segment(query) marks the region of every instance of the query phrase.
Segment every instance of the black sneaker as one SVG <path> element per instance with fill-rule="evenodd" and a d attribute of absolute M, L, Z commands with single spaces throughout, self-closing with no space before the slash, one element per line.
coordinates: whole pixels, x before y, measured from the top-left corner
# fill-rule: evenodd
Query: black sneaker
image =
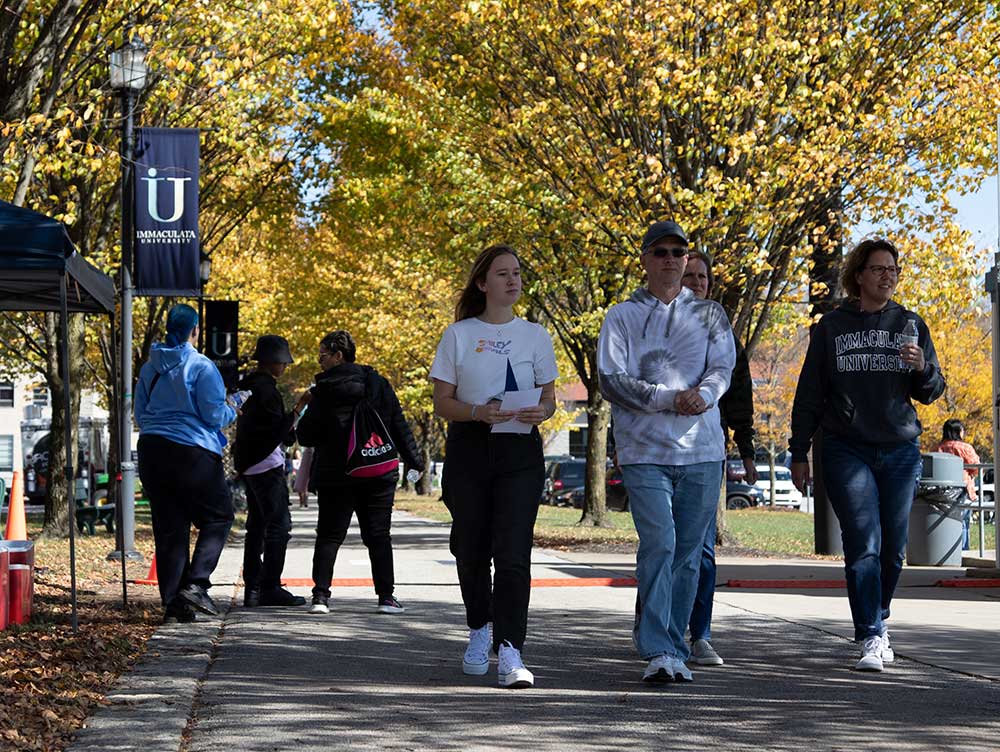
<path fill-rule="evenodd" d="M 309 610 L 309 614 L 329 614 L 329 600 L 327 597 L 320 595 L 314 595 L 312 598 L 312 604 Z"/>
<path fill-rule="evenodd" d="M 250 588 L 245 590 L 243 604 L 245 608 L 254 608 L 260 606 L 260 590 L 256 588 Z"/>
<path fill-rule="evenodd" d="M 163 624 L 183 624 L 195 622 L 196 618 L 195 612 L 186 602 L 176 601 L 165 609 Z"/>
<path fill-rule="evenodd" d="M 295 595 L 283 588 L 279 587 L 274 589 L 262 590 L 260 594 L 259 603 L 262 606 L 300 606 L 305 604 L 305 597 Z"/>
<path fill-rule="evenodd" d="M 378 602 L 377 611 L 381 613 L 392 614 L 396 614 L 404 612 L 404 608 L 395 597 L 390 595 L 388 596 L 380 596 Z"/>
<path fill-rule="evenodd" d="M 221 614 L 221 611 L 208 594 L 206 589 L 199 585 L 191 584 L 181 590 L 178 594 L 178 598 L 185 602 L 194 609 L 210 615 L 216 616 Z"/>

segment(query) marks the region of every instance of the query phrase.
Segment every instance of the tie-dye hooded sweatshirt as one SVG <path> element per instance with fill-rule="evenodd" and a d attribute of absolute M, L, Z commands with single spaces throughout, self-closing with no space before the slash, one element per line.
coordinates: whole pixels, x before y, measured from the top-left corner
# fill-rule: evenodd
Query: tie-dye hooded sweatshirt
<path fill-rule="evenodd" d="M 735 362 L 735 347 L 731 326 L 723 309 L 717 302 L 697 299 L 686 287 L 669 304 L 665 304 L 642 287 L 625 302 L 612 307 L 605 318 L 598 343 L 598 368 L 601 393 L 611 402 L 619 464 L 686 465 L 725 459 L 725 450 L 718 403 L 728 387 Z M 695 387 L 710 408 L 697 416 L 682 415 L 673 410 L 676 393 Z"/>

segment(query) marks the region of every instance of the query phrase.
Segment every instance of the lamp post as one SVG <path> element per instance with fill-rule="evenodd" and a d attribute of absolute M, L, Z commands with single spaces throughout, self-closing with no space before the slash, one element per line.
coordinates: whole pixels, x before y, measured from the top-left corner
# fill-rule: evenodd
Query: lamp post
<path fill-rule="evenodd" d="M 210 278 L 211 266 L 211 258 L 202 245 L 199 249 L 200 254 L 199 269 L 199 276 L 200 284 L 198 300 L 199 300 L 199 333 L 198 337 L 199 341 L 198 351 L 204 354 L 204 346 L 205 342 L 204 337 L 204 290 Z"/>
<path fill-rule="evenodd" d="M 141 560 L 142 556 L 135 548 L 135 515 L 134 504 L 135 482 L 135 465 L 131 455 L 132 413 L 132 267 L 134 234 L 133 187 L 134 135 L 133 124 L 135 103 L 138 95 L 146 86 L 148 70 L 145 59 L 147 48 L 140 39 L 131 35 L 125 44 L 111 52 L 109 62 L 111 87 L 121 95 L 123 120 L 121 146 L 121 237 L 122 259 L 120 272 L 121 294 L 121 368 L 119 450 L 119 462 L 120 476 L 118 549 L 108 557 Z"/>

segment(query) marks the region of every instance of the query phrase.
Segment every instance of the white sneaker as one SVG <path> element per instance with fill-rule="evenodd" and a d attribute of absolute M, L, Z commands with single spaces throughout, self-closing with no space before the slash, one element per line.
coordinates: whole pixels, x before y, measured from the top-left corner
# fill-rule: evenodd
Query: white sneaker
<path fill-rule="evenodd" d="M 671 658 L 675 682 L 693 682 L 694 680 L 692 673 L 688 668 L 683 661 L 676 657 Z"/>
<path fill-rule="evenodd" d="M 720 666 L 724 665 L 724 661 L 718 654 L 710 643 L 704 639 L 699 639 L 692 642 L 691 649 L 691 654 L 689 661 L 697 665 L 704 666 Z"/>
<path fill-rule="evenodd" d="M 516 649 L 509 642 L 505 642 L 499 647 L 498 680 L 499 686 L 507 688 L 528 688 L 533 686 L 534 675 L 523 665 L 520 650 Z"/>
<path fill-rule="evenodd" d="M 883 664 L 894 663 L 894 652 L 891 646 L 888 631 L 887 631 L 882 634 L 883 643 L 881 656 Z"/>
<path fill-rule="evenodd" d="M 881 672 L 883 669 L 883 660 L 882 656 L 883 646 L 883 639 L 881 635 L 875 635 L 864 640 L 862 647 L 862 654 L 861 658 L 855 666 L 855 670 L 862 671 Z"/>
<path fill-rule="evenodd" d="M 671 656 L 660 655 L 650 659 L 643 674 L 643 681 L 648 682 L 664 683 L 673 682 L 675 674 L 673 664 L 674 660 Z"/>
<path fill-rule="evenodd" d="M 308 611 L 309 614 L 328 614 L 329 612 L 328 599 L 322 596 L 313 596 L 311 605 Z"/>
<path fill-rule="evenodd" d="M 470 675 L 485 675 L 489 669 L 489 653 L 492 641 L 491 624 L 487 623 L 482 628 L 470 630 L 467 647 L 463 659 L 463 673 Z"/>

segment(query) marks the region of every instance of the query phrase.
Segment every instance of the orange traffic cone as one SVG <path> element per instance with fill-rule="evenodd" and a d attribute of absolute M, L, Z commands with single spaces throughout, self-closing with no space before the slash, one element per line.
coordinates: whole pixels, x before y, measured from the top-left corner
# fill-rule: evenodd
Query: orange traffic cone
<path fill-rule="evenodd" d="M 6 540 L 27 540 L 26 521 L 24 503 L 24 492 L 21 471 L 14 471 L 12 480 L 10 498 L 5 536 Z"/>
<path fill-rule="evenodd" d="M 155 553 L 153 554 L 149 571 L 145 579 L 138 579 L 134 581 L 136 584 L 147 585 L 158 585 L 156 562 Z"/>

